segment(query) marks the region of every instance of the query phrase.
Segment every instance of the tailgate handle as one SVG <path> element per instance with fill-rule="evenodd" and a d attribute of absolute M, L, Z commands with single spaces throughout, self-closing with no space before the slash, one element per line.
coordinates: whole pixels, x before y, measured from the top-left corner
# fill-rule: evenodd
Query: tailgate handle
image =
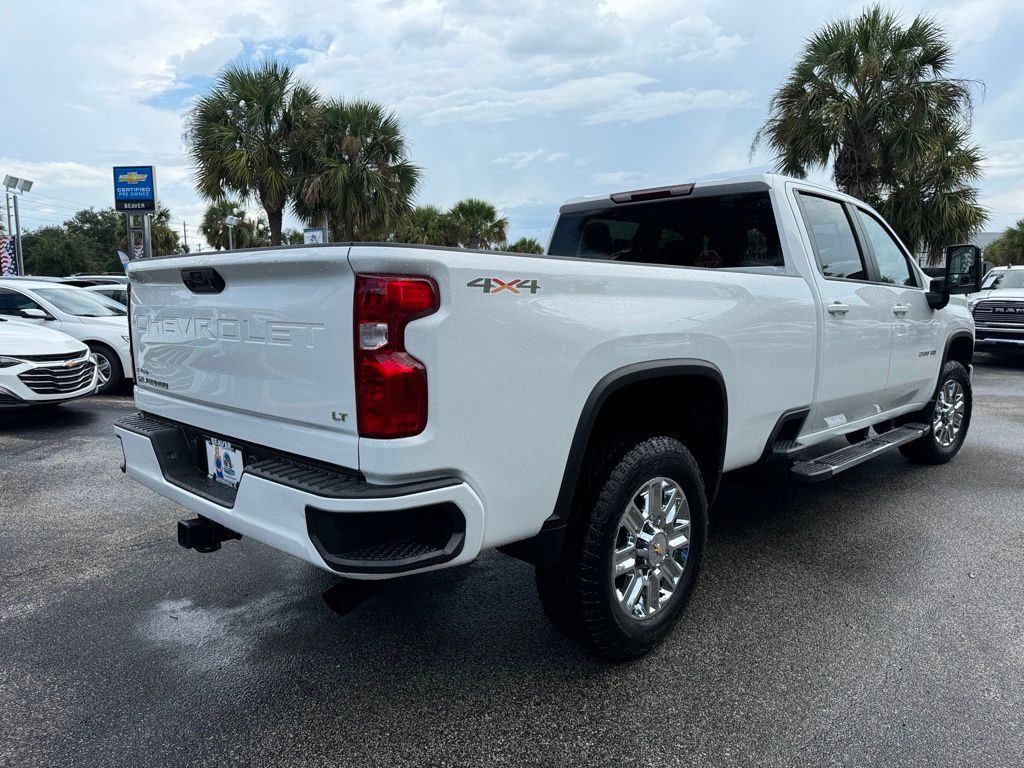
<path fill-rule="evenodd" d="M 224 280 L 214 268 L 187 268 L 181 270 L 181 276 L 184 284 L 191 292 L 196 293 L 216 294 L 221 292 L 225 286 Z"/>

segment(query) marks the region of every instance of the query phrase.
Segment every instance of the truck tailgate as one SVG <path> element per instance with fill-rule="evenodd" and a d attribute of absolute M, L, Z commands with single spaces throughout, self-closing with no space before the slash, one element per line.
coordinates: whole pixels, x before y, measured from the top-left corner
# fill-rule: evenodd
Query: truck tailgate
<path fill-rule="evenodd" d="M 194 255 L 132 263 L 130 268 L 132 336 L 137 371 L 136 401 L 141 409 L 228 436 L 354 468 L 358 465 L 352 325 L 354 277 L 348 263 L 347 246 Z"/>

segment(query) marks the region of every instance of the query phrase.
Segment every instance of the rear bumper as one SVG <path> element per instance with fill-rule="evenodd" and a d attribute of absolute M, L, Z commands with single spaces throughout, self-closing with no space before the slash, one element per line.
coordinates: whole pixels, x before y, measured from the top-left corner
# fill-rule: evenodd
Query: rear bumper
<path fill-rule="evenodd" d="M 483 533 L 484 511 L 479 497 L 467 484 L 451 477 L 392 486 L 372 485 L 353 475 L 285 460 L 265 459 L 246 467 L 235 492 L 211 481 L 184 456 L 189 450 L 185 431 L 172 423 L 140 415 L 117 422 L 114 430 L 123 448 L 125 474 L 156 492 L 225 527 L 332 572 L 353 578 L 377 579 L 451 566 L 470 561 L 479 554 Z"/>

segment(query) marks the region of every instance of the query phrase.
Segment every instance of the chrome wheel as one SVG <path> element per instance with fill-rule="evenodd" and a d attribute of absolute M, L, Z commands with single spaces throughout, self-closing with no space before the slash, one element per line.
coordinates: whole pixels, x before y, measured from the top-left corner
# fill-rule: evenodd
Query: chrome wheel
<path fill-rule="evenodd" d="M 100 353 L 94 353 L 97 369 L 98 386 L 102 387 L 109 381 L 111 374 L 111 364 L 108 358 Z"/>
<path fill-rule="evenodd" d="M 634 492 L 619 521 L 611 567 L 614 590 L 620 607 L 631 619 L 640 620 L 651 618 L 670 602 L 682 578 L 689 553 L 690 539 L 690 511 L 683 489 L 673 479 L 658 477 L 647 482 Z"/>
<path fill-rule="evenodd" d="M 954 444 L 960 434 L 965 414 L 965 394 L 962 386 L 958 381 L 950 379 L 943 384 L 936 399 L 932 422 L 932 430 L 934 438 L 939 446 L 947 448 Z"/>

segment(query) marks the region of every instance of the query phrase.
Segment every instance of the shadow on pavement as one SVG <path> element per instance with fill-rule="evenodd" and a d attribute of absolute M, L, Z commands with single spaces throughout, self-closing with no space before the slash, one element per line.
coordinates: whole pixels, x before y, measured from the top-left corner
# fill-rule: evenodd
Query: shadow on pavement
<path fill-rule="evenodd" d="M 976 352 L 972 362 L 976 366 L 984 366 L 986 369 L 1012 371 L 1024 371 L 1024 352 L 1017 353 L 1011 352 L 1000 353 L 988 352 Z"/>

